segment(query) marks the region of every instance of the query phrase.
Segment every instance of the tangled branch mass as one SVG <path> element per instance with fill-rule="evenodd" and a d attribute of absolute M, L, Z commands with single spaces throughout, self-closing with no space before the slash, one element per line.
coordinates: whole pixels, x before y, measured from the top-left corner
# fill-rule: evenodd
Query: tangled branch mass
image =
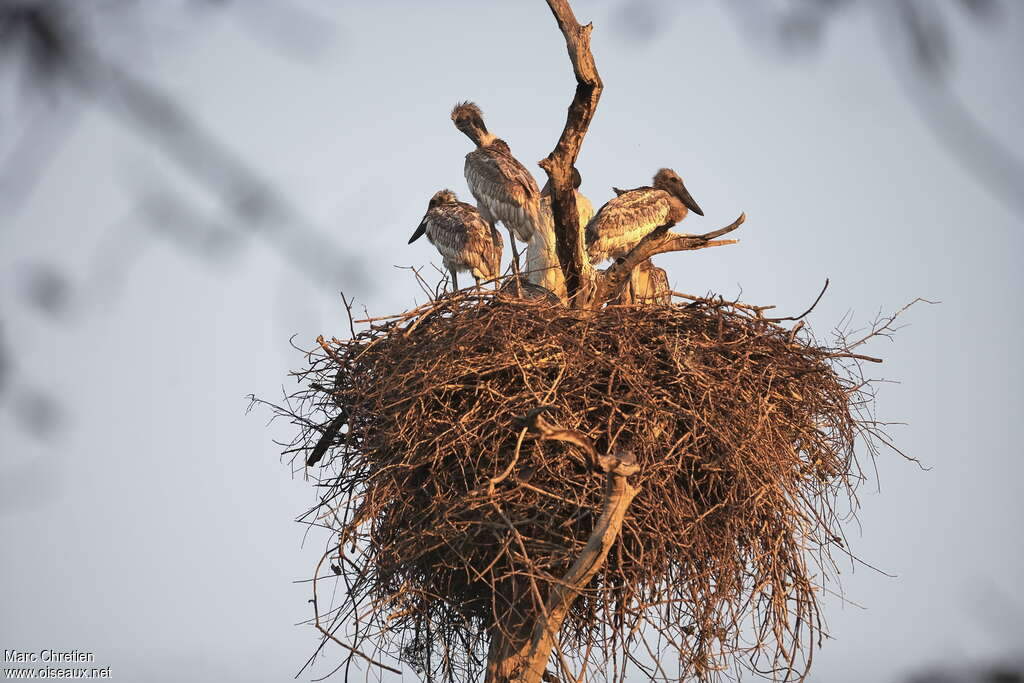
<path fill-rule="evenodd" d="M 794 331 L 765 319 L 759 310 L 708 298 L 659 306 L 609 306 L 595 314 L 479 290 L 455 293 L 309 352 L 309 367 L 298 375 L 303 387 L 284 410 L 304 429 L 289 453 L 313 463 L 320 460 L 321 503 L 308 514 L 333 533 L 326 557 L 344 581 L 344 595 L 317 617 L 324 630 L 342 641 L 377 648 L 434 679 L 466 680 L 483 672 L 494 639 L 514 640 L 585 546 L 604 503 L 605 481 L 585 450 L 567 441 L 540 440 L 520 418 L 544 406 L 543 419 L 586 436 L 601 453 L 630 452 L 640 467 L 632 482 L 639 489 L 608 558 L 570 606 L 556 650 L 564 667 L 595 673 L 634 667 L 653 677 L 710 677 L 737 662 L 756 671 L 799 676 L 823 631 L 816 591 L 831 568 L 830 551 L 842 547 L 840 518 L 851 511 L 858 470 L 853 448 L 858 434 L 871 437 L 876 425 L 856 416 L 869 395 L 850 351 L 818 345 L 804 328 Z"/>

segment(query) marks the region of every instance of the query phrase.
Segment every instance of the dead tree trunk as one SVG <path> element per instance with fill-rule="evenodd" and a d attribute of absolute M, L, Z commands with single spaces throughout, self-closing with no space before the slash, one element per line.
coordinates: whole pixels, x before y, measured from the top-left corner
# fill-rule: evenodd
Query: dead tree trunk
<path fill-rule="evenodd" d="M 628 281 L 634 267 L 659 253 L 733 244 L 737 240 L 718 240 L 714 239 L 738 228 L 745 220 L 744 214 L 727 227 L 699 236 L 684 235 L 668 232 L 671 225 L 662 226 L 636 245 L 633 251 L 603 272 L 596 273 L 587 256 L 584 229 L 579 223 L 575 192 L 572 183 L 572 171 L 604 88 L 590 48 L 591 24 L 580 26 L 567 0 L 546 0 L 564 37 L 577 82 L 577 86 L 562 133 L 553 151 L 539 163 L 550 179 L 552 224 L 540 226 L 528 256 L 536 273 L 534 281 L 546 286 L 576 308 L 599 307 L 617 296 Z M 550 273 L 555 266 L 555 256 L 563 278 Z"/>
<path fill-rule="evenodd" d="M 547 173 L 551 183 L 552 208 L 555 248 L 564 277 L 568 300 L 581 308 L 588 304 L 587 284 L 592 278 L 593 270 L 587 257 L 583 231 L 580 227 L 572 178 L 572 169 L 577 159 L 583 140 L 595 112 L 603 87 L 590 47 L 591 24 L 580 26 L 567 0 L 546 0 L 564 37 L 577 82 L 575 94 L 569 108 L 566 123 L 560 138 L 553 151 L 538 163 Z"/>
<path fill-rule="evenodd" d="M 484 683 L 507 683 L 514 680 L 522 666 L 530 647 L 533 623 L 528 614 L 532 601 L 527 578 L 516 577 L 507 589 L 499 592 L 498 600 L 505 605 L 504 611 L 506 615 L 504 622 L 491 627 L 489 636 L 488 660 Z"/>
<path fill-rule="evenodd" d="M 573 444 L 585 452 L 596 467 L 606 474 L 606 488 L 601 514 L 584 547 L 562 578 L 548 582 L 545 598 L 532 578 L 516 577 L 513 588 L 500 597 L 508 601 L 507 622 L 493 625 L 490 635 L 486 683 L 536 683 L 541 680 L 556 643 L 559 631 L 571 605 L 605 562 L 608 553 L 618 537 L 626 512 L 639 490 L 628 482 L 628 477 L 640 469 L 631 453 L 599 456 L 589 438 L 580 432 L 555 427 L 546 423 L 538 412 L 528 416 L 528 424 L 541 440 L 555 440 Z"/>
<path fill-rule="evenodd" d="M 742 215 L 730 226 L 699 236 L 670 233 L 666 224 L 645 237 L 623 258 L 598 275 L 587 257 L 584 226 L 580 222 L 572 180 L 574 164 L 604 88 L 589 46 L 592 25 L 580 26 L 567 0 L 546 0 L 564 37 L 577 84 L 563 131 L 553 151 L 538 164 L 548 173 L 551 189 L 551 220 L 540 225 L 528 249 L 528 274 L 531 281 L 542 284 L 575 308 L 599 307 L 619 295 L 630 279 L 632 270 L 655 254 L 669 251 L 697 249 L 736 242 L 714 239 L 736 229 L 746 218 Z M 586 544 L 563 578 L 551 578 L 543 595 L 533 577 L 515 577 L 512 585 L 498 596 L 506 605 L 504 622 L 491 627 L 486 676 L 487 683 L 535 683 L 542 678 L 564 620 L 573 602 L 602 566 L 621 529 L 625 514 L 638 491 L 626 479 L 639 469 L 631 455 L 598 456 L 590 440 L 582 433 L 550 427 L 536 414 L 531 418 L 534 431 L 543 439 L 567 441 L 586 451 L 606 476 L 606 493 L 600 516 Z M 513 534 L 517 533 L 511 522 L 495 504 Z"/>

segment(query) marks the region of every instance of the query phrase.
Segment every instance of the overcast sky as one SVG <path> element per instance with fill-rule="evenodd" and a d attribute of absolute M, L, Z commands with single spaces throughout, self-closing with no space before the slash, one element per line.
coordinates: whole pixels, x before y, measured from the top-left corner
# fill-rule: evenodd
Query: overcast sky
<path fill-rule="evenodd" d="M 301 39 L 273 49 L 274 24 L 237 22 L 229 12 L 164 27 L 158 20 L 125 67 L 154 80 L 277 188 L 334 242 L 364 256 L 369 277 L 339 271 L 337 282 L 300 272 L 264 240 L 247 240 L 227 258 L 205 258 L 143 222 L 136 209 L 140 190 L 167 182 L 217 220 L 217 205 L 158 151 L 102 108 L 84 108 L 58 155 L 14 219 L 0 218 L 0 333 L 13 352 L 15 386 L 44 388 L 61 399 L 63 427 L 42 438 L 25 429 L 15 405 L 0 413 L 0 648 L 85 650 L 125 681 L 282 681 L 294 675 L 317 644 L 313 630 L 293 625 L 309 616 L 308 579 L 325 538 L 291 521 L 315 500 L 311 486 L 280 463 L 272 438 L 288 438 L 287 424 L 267 425 L 267 412 L 245 413 L 247 393 L 277 398 L 304 359 L 288 345 L 347 332 L 337 287 L 377 314 L 396 312 L 424 299 L 409 272 L 393 268 L 439 261 L 427 241 L 405 245 L 434 191 L 446 186 L 469 198 L 461 170 L 468 143 L 447 116 L 457 99 L 480 104 L 489 125 L 533 171 L 557 140 L 574 84 L 563 41 L 544 2 L 441 2 L 338 3 Z M 658 257 L 677 291 L 714 292 L 798 314 L 830 277 L 831 287 L 809 323 L 823 337 L 848 314 L 860 325 L 919 296 L 943 303 L 912 308 L 895 339 L 864 350 L 887 361 L 871 371 L 886 379 L 877 407 L 901 448 L 931 468 L 927 473 L 889 452 L 877 459 L 878 480 L 862 487 L 860 524 L 849 527 L 854 552 L 881 572 L 846 566 L 843 591 L 856 606 L 825 598 L 831 639 L 816 656 L 812 681 L 896 681 L 921 667 L 989 660 L 1024 650 L 1022 455 L 1022 214 L 961 160 L 923 119 L 881 12 L 850 10 L 830 24 L 819 49 L 787 58 L 750 32 L 720 2 L 636 3 L 631 20 L 619 2 L 576 2 L 579 19 L 594 22 L 593 48 L 606 88 L 579 161 L 584 191 L 598 206 L 618 187 L 643 185 L 661 165 L 676 168 L 706 215 L 688 219 L 688 231 L 713 230 L 748 212 L 737 246 Z M 990 27 L 957 21 L 952 91 L 1003 147 L 1024 158 L 1024 6 L 1015 3 Z M 74 305 L 64 314 L 44 317 L 26 303 L 17 275 L 45 261 L 72 273 Z M 325 674 L 340 654 L 333 649 L 314 673 Z"/>

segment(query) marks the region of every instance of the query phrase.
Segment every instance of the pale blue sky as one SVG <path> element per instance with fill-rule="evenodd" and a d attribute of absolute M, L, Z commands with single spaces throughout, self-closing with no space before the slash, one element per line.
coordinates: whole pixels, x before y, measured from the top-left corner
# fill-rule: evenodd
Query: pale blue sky
<path fill-rule="evenodd" d="M 392 268 L 438 261 L 427 242 L 405 245 L 434 190 L 448 186 L 468 198 L 461 167 L 468 143 L 447 119 L 454 102 L 471 98 L 482 107 L 489 125 L 532 170 L 557 140 L 574 84 L 562 42 L 543 1 L 338 3 L 313 57 L 296 60 L 270 49 L 247 28 L 212 13 L 204 25 L 157 30 L 127 67 L 146 74 L 186 104 L 222 141 L 273 182 L 337 243 L 361 252 L 371 269 L 368 281 L 313 282 L 257 239 L 225 261 L 202 260 L 139 222 L 136 190 L 166 179 L 218 221 L 217 206 L 203 190 L 102 109 L 89 108 L 15 221 L 4 222 L 0 240 L 0 302 L 6 341 L 17 348 L 15 381 L 46 386 L 66 399 L 67 425 L 51 439 L 32 439 L 1 411 L 0 648 L 89 650 L 122 681 L 280 681 L 293 676 L 317 643 L 312 630 L 292 625 L 309 616 L 306 584 L 324 537 L 291 522 L 315 498 L 310 486 L 279 463 L 272 438 L 291 434 L 286 424 L 266 428 L 266 413 L 244 414 L 246 393 L 276 398 L 304 359 L 287 344 L 346 333 L 337 285 L 379 315 L 424 299 L 409 273 Z M 874 373 L 900 383 L 883 386 L 877 409 L 901 447 L 933 469 L 927 473 L 887 452 L 876 463 L 881 482 L 863 486 L 860 526 L 849 527 L 854 552 L 895 579 L 862 567 L 844 574 L 844 593 L 861 608 L 826 599 L 826 615 L 833 637 L 816 656 L 815 682 L 894 681 L 921 666 L 1001 656 L 1024 650 L 1024 600 L 1018 597 L 1024 553 L 1021 447 L 1022 217 L 985 187 L 927 130 L 886 50 L 885 17 L 878 11 L 850 10 L 830 27 L 819 52 L 783 59 L 740 29 L 733 15 L 714 2 L 647 3 L 662 13 L 654 35 L 641 45 L 616 28 L 618 3 L 576 2 L 578 17 L 595 22 L 593 48 L 607 88 L 578 165 L 595 206 L 608 199 L 611 186 L 641 185 L 662 165 L 678 170 L 707 216 L 688 219 L 690 231 L 721 227 L 744 209 L 749 216 L 737 246 L 660 258 L 677 290 L 717 292 L 798 314 L 830 277 L 831 288 L 809 323 L 823 337 L 848 313 L 860 324 L 920 296 L 944 302 L 911 310 L 893 344 L 876 343 L 865 351 L 887 359 Z M 953 85 L 967 107 L 1007 148 L 1024 158 L 1024 7 L 1014 4 L 998 25 L 985 30 L 961 24 Z M 14 274 L 40 260 L 56 261 L 74 274 L 80 306 L 72 316 L 41 318 L 19 298 Z M 131 247 L 132 266 L 109 287 L 110 251 Z"/>

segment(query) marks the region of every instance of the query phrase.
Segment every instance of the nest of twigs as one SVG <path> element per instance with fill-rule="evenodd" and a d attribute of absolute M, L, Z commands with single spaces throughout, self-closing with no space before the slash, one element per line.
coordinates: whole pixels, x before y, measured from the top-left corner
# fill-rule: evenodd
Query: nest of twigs
<path fill-rule="evenodd" d="M 714 299 L 698 299 L 659 306 L 610 306 L 595 313 L 481 292 L 461 292 L 392 318 L 375 321 L 346 341 L 322 342 L 299 377 L 304 386 L 286 410 L 306 428 L 290 451 L 317 465 L 323 496 L 311 515 L 335 533 L 322 563 L 344 579 L 344 596 L 318 608 L 317 623 L 329 636 L 355 648 L 388 653 L 431 678 L 460 679 L 483 669 L 489 634 L 528 608 L 562 576 L 591 533 L 604 496 L 604 479 L 576 446 L 533 438 L 519 418 L 544 405 L 547 422 L 588 434 L 600 452 L 632 451 L 641 469 L 630 480 L 640 488 L 605 564 L 572 607 L 561 632 L 561 652 L 600 677 L 633 665 L 653 677 L 712 677 L 735 661 L 771 677 L 799 678 L 821 633 L 817 594 L 831 567 L 830 551 L 842 547 L 840 522 L 852 509 L 853 484 L 860 478 L 854 455 L 855 437 L 874 426 L 858 416 L 866 397 L 857 359 L 848 349 L 818 345 L 805 329 L 794 330 L 765 318 L 762 310 Z"/>

